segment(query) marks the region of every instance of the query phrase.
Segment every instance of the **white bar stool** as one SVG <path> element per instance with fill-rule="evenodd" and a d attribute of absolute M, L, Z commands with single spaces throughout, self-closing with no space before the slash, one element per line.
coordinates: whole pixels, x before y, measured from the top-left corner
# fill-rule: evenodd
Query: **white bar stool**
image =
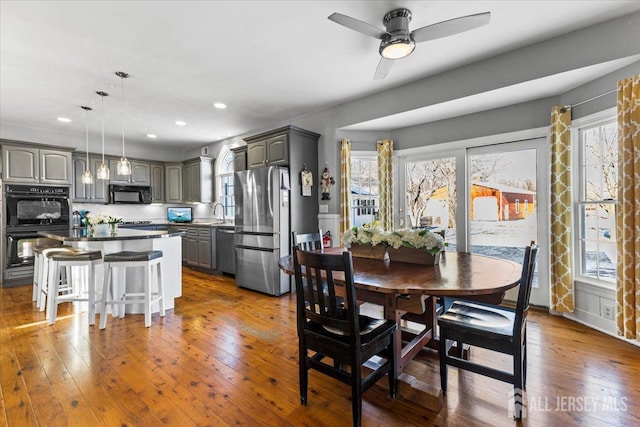
<path fill-rule="evenodd" d="M 86 301 L 88 305 L 88 319 L 89 325 L 95 324 L 96 286 L 95 266 L 102 262 L 102 251 L 88 251 L 75 250 L 66 252 L 55 252 L 48 255 L 49 264 L 47 285 L 48 289 L 47 316 L 50 325 L 56 322 L 58 304 L 65 302 L 77 302 Z M 72 277 L 72 267 L 82 267 L 87 269 L 87 275 L 83 277 Z M 60 279 L 63 269 L 66 273 L 67 286 L 61 288 L 65 283 Z"/>
<path fill-rule="evenodd" d="M 73 252 L 75 249 L 69 246 L 64 246 L 48 247 L 39 247 L 34 250 L 35 258 L 33 291 L 34 295 L 32 300 L 36 301 L 36 306 L 40 311 L 44 311 L 46 307 L 47 296 L 48 292 L 49 256 L 55 253 Z M 66 283 L 66 270 L 63 270 L 62 277 L 56 278 Z"/>
<path fill-rule="evenodd" d="M 36 301 L 36 307 L 40 308 L 39 307 L 40 288 L 43 276 L 46 277 L 46 269 L 43 269 L 42 265 L 44 264 L 45 260 L 43 253 L 45 249 L 55 248 L 59 248 L 63 247 L 61 242 L 56 242 L 51 244 L 45 245 L 36 246 L 34 249 L 34 275 L 33 284 L 32 301 Z"/>
<path fill-rule="evenodd" d="M 100 311 L 100 329 L 105 329 L 107 317 L 106 305 L 111 305 L 114 317 L 117 312 L 122 319 L 125 315 L 125 304 L 144 304 L 145 326 L 151 327 L 151 306 L 158 301 L 161 318 L 165 316 L 164 290 L 163 289 L 161 265 L 163 253 L 157 249 L 152 251 L 138 252 L 124 251 L 105 255 L 104 260 L 105 274 L 104 272 L 103 293 Z M 144 292 L 128 292 L 126 288 L 126 268 L 144 267 L 144 276 L 143 280 Z M 156 271 L 156 293 L 152 289 L 153 267 Z M 120 269 L 116 287 L 113 279 L 113 269 Z M 115 310 L 115 306 L 121 306 L 119 311 Z M 109 294 L 113 295 L 109 298 Z"/>

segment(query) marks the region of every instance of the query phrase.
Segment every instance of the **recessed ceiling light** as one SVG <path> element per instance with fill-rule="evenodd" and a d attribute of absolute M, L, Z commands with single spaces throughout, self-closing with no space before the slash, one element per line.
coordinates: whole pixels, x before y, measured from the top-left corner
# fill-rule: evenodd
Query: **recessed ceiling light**
<path fill-rule="evenodd" d="M 153 134 L 147 134 L 146 136 L 149 138 L 155 139 L 156 137 L 157 139 L 157 135 Z"/>
<path fill-rule="evenodd" d="M 178 121 L 175 121 L 175 124 L 179 126 L 186 126 L 186 122 L 180 120 L 176 120 Z"/>
<path fill-rule="evenodd" d="M 226 104 L 219 102 L 217 102 L 213 104 L 215 108 L 220 109 L 225 109 L 227 107 Z"/>
<path fill-rule="evenodd" d="M 58 117 L 57 120 L 61 122 L 68 123 L 70 123 L 72 120 L 68 118 L 62 117 Z"/>

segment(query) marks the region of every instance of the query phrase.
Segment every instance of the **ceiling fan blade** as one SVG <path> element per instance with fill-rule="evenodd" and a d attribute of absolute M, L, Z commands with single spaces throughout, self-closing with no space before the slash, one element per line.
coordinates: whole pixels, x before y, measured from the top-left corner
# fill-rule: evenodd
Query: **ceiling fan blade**
<path fill-rule="evenodd" d="M 338 13 L 333 13 L 327 18 L 333 21 L 348 28 L 363 34 L 369 36 L 379 39 L 383 39 L 381 38 L 388 33 L 386 31 L 366 22 L 357 19 Z"/>
<path fill-rule="evenodd" d="M 389 59 L 382 57 L 381 57 L 380 61 L 376 69 L 376 71 L 374 75 L 374 80 L 380 80 L 385 78 L 392 67 L 394 63 L 394 60 Z"/>
<path fill-rule="evenodd" d="M 415 42 L 422 42 L 450 36 L 480 27 L 486 25 L 490 22 L 490 12 L 485 12 L 451 19 L 420 28 L 415 30 L 411 33 Z"/>

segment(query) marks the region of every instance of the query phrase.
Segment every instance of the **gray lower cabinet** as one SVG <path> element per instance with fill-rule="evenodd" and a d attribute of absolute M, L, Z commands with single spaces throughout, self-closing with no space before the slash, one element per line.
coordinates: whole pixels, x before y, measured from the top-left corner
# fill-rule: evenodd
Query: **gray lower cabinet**
<path fill-rule="evenodd" d="M 197 267 L 208 270 L 213 270 L 215 267 L 215 249 L 212 245 L 212 227 L 186 227 L 186 233 L 183 237 L 183 262 L 189 266 Z"/>

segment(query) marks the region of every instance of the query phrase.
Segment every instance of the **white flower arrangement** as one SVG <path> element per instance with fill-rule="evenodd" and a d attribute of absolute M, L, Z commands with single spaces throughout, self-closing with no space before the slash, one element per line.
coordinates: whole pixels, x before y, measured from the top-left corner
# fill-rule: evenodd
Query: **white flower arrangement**
<path fill-rule="evenodd" d="M 415 230 L 407 229 L 405 230 L 396 230 L 387 234 L 387 244 L 393 248 L 397 249 L 403 246 L 406 247 L 419 249 L 423 249 L 433 255 L 443 250 L 444 250 L 444 239 L 440 234 L 434 233 L 426 229 L 421 229 Z"/>
<path fill-rule="evenodd" d="M 342 237 L 342 245 L 349 246 L 352 244 L 376 245 L 381 244 L 386 244 L 386 233 L 376 228 L 354 227 L 345 232 Z"/>
<path fill-rule="evenodd" d="M 122 217 L 118 216 L 113 216 L 105 214 L 99 214 L 97 215 L 88 215 L 85 217 L 88 225 L 107 224 L 119 223 L 122 222 Z"/>
<path fill-rule="evenodd" d="M 397 249 L 401 247 L 406 247 L 418 249 L 423 249 L 427 252 L 433 255 L 443 250 L 445 245 L 443 237 L 426 229 L 419 229 L 415 230 L 409 229 L 401 230 L 397 230 L 390 232 L 384 232 L 375 228 L 354 227 L 345 232 L 342 237 L 342 243 L 345 247 L 353 244 L 374 245 L 383 244 Z"/>

